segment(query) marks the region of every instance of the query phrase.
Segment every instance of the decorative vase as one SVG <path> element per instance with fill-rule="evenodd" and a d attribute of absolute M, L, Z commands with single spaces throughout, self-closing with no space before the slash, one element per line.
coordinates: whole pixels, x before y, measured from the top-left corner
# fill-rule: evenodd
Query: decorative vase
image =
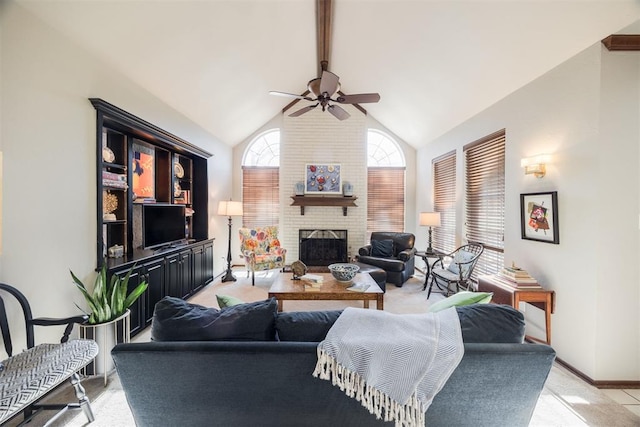
<path fill-rule="evenodd" d="M 299 196 L 304 195 L 304 183 L 302 182 L 297 182 L 295 185 L 295 195 Z"/>
<path fill-rule="evenodd" d="M 105 323 L 95 324 L 84 324 L 80 325 L 80 339 L 92 339 L 96 341 L 99 347 L 99 352 L 94 361 L 85 367 L 83 373 L 87 375 L 104 375 L 104 383 L 107 384 L 107 376 L 115 367 L 113 360 L 111 357 L 111 351 L 116 344 L 122 343 L 126 343 L 130 341 L 130 310 L 127 310 L 124 314 L 113 320 Z"/>
<path fill-rule="evenodd" d="M 343 184 L 343 195 L 346 196 L 353 196 L 353 186 L 350 182 L 346 182 L 346 180 Z"/>

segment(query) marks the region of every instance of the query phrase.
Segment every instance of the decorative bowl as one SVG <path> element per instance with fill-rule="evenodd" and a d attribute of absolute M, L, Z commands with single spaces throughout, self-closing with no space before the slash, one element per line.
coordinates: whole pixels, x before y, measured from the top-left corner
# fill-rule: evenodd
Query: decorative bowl
<path fill-rule="evenodd" d="M 349 263 L 335 263 L 328 266 L 329 269 L 335 279 L 340 282 L 346 283 L 350 283 L 353 279 L 359 270 L 359 266 Z"/>

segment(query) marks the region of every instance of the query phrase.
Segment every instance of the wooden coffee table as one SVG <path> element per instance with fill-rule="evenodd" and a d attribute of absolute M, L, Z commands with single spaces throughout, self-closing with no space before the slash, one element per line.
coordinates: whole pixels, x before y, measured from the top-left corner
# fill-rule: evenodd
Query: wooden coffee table
<path fill-rule="evenodd" d="M 376 301 L 376 308 L 383 311 L 384 297 L 384 293 L 368 273 L 358 273 L 354 279 L 352 284 L 347 284 L 341 283 L 334 279 L 330 273 L 312 273 L 315 275 L 319 275 L 323 277 L 323 283 L 318 287 L 311 287 L 306 281 L 300 280 L 292 280 L 292 273 L 278 273 L 273 284 L 269 290 L 269 297 L 276 297 L 278 304 L 278 311 L 283 311 L 283 302 L 286 300 L 339 300 L 343 301 L 360 300 L 364 302 L 364 308 L 369 308 L 369 301 Z M 356 283 L 364 283 L 370 285 L 368 289 L 364 292 L 351 291 L 346 289 Z"/>

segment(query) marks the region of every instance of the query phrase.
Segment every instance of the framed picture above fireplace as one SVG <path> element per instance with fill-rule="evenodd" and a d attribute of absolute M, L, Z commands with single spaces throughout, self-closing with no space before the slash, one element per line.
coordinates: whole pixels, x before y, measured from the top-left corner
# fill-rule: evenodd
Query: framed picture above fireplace
<path fill-rule="evenodd" d="M 341 164 L 326 163 L 324 164 L 319 163 L 305 164 L 305 194 L 314 194 L 318 195 L 323 194 L 342 194 L 341 171 Z"/>

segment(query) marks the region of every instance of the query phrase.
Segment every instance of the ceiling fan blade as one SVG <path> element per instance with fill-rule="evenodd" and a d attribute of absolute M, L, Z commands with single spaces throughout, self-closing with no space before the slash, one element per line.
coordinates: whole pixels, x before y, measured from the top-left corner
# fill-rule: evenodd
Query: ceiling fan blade
<path fill-rule="evenodd" d="M 328 71 L 323 71 L 322 74 L 320 84 L 320 94 L 327 93 L 331 96 L 338 90 L 339 86 L 339 77 L 336 75 Z"/>
<path fill-rule="evenodd" d="M 269 94 L 272 95 L 280 96 L 285 97 L 290 97 L 300 99 L 309 100 L 313 101 L 313 99 L 307 97 L 302 95 L 293 94 L 284 92 L 274 91 L 270 91 Z"/>
<path fill-rule="evenodd" d="M 345 110 L 342 107 L 334 105 L 329 105 L 327 108 L 330 113 L 334 116 L 340 120 L 344 120 L 350 117 L 350 114 Z"/>
<path fill-rule="evenodd" d="M 367 93 L 365 94 L 341 95 L 336 98 L 336 102 L 347 104 L 374 103 L 380 101 L 380 95 L 377 93 Z"/>
<path fill-rule="evenodd" d="M 290 114 L 289 113 L 289 117 L 297 117 L 308 112 L 312 110 L 318 106 L 318 104 L 314 104 L 316 105 L 307 106 Z"/>

